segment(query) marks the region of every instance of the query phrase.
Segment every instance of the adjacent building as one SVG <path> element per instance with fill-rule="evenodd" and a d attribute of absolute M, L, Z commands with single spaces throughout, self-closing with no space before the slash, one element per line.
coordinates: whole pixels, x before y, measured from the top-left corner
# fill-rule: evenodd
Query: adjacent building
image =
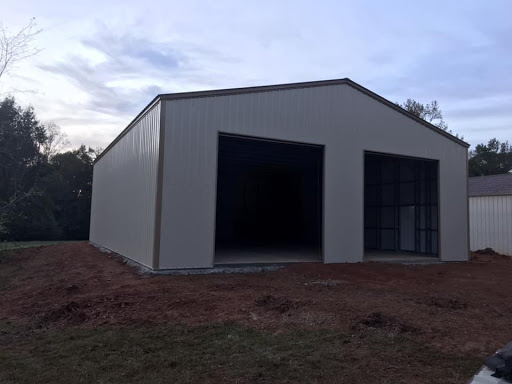
<path fill-rule="evenodd" d="M 470 246 L 472 251 L 490 248 L 499 253 L 512 256 L 512 173 L 498 175 L 475 177 L 469 178 L 469 201 L 470 223 Z"/>

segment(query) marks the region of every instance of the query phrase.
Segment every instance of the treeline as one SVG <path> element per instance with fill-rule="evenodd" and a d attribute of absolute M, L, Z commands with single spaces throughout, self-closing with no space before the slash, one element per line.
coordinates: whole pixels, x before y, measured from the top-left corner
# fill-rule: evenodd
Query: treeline
<path fill-rule="evenodd" d="M 512 146 L 507 142 L 501 142 L 494 138 L 489 141 L 487 145 L 483 144 L 477 145 L 475 149 L 470 151 L 469 156 L 469 176 L 481 176 L 507 173 L 512 171 Z"/>
<path fill-rule="evenodd" d="M 90 209 L 92 190 L 92 173 L 93 161 L 99 152 L 83 145 L 76 149 L 62 152 L 66 140 L 54 124 L 45 125 L 38 121 L 32 107 L 22 109 L 11 96 L 0 102 L 0 240 L 17 241 L 67 239 L 87 239 L 89 234 Z"/>

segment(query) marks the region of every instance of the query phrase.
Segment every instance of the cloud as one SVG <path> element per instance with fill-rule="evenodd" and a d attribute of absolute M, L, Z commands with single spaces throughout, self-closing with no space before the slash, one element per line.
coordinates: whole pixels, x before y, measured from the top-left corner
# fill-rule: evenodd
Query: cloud
<path fill-rule="evenodd" d="M 84 54 L 73 54 L 58 62 L 38 65 L 40 69 L 58 76 L 68 81 L 87 95 L 87 100 L 79 107 L 86 110 L 107 114 L 120 115 L 133 114 L 135 110 L 158 94 L 163 92 L 161 81 L 180 68 L 185 59 L 164 44 L 156 43 L 150 40 L 128 34 L 117 36 L 103 25 L 94 36 L 86 38 L 80 41 L 83 46 L 96 50 L 105 57 L 98 63 L 94 63 Z M 134 86 L 122 81 L 128 79 L 146 85 L 140 86 Z"/>
<path fill-rule="evenodd" d="M 56 62 L 44 63 L 37 65 L 41 70 L 61 78 L 73 85 L 85 94 L 85 100 L 74 107 L 79 107 L 81 111 L 87 111 L 117 116 L 134 116 L 153 98 L 158 94 L 184 90 L 197 82 L 206 88 L 212 88 L 228 74 L 216 74 L 214 67 L 208 70 L 204 63 L 210 60 L 220 63 L 235 62 L 234 58 L 222 54 L 214 49 L 193 44 L 174 43 L 170 41 L 159 41 L 149 37 L 135 35 L 130 27 L 126 27 L 124 32 L 116 32 L 102 23 L 96 23 L 94 32 L 78 42 L 83 49 L 76 53 L 71 54 Z"/>
<path fill-rule="evenodd" d="M 201 45 L 194 42 L 177 42 L 154 39 L 154 36 L 144 36 L 128 25 L 122 29 L 116 30 L 96 21 L 92 32 L 77 40 L 75 48 L 58 60 L 45 60 L 36 65 L 43 75 L 38 78 L 45 78 L 47 83 L 53 84 L 62 89 L 62 95 L 57 95 L 51 90 L 51 99 L 41 95 L 37 100 L 37 110 L 42 111 L 45 119 L 54 121 L 64 127 L 73 145 L 77 145 L 84 142 L 89 145 L 105 147 L 157 94 L 189 90 L 214 88 L 227 79 L 231 74 L 219 72 L 216 65 L 237 63 L 232 55 L 221 53 L 213 48 Z M 208 62 L 217 63 L 208 68 Z M 59 101 L 54 103 L 55 96 Z"/>
<path fill-rule="evenodd" d="M 109 68 L 128 72 L 132 72 L 137 70 L 141 64 L 145 68 L 149 68 L 155 70 L 172 70 L 184 65 L 186 60 L 185 56 L 175 49 L 173 49 L 171 44 L 166 42 L 159 42 L 144 36 L 136 36 L 131 32 L 116 33 L 105 25 L 101 23 L 97 23 L 97 32 L 93 36 L 82 39 L 81 43 L 85 46 L 96 50 L 105 55 L 108 59 L 106 63 Z"/>
<path fill-rule="evenodd" d="M 477 1 L 466 1 L 463 5 L 439 0 L 423 3 L 399 0 L 390 4 L 364 0 L 349 2 L 328 1 L 316 3 L 298 0 L 291 7 L 288 3 L 265 0 L 253 3 L 241 3 L 234 0 L 171 2 L 156 0 L 149 6 L 136 2 L 91 0 L 85 5 L 75 2 L 64 7 L 56 0 L 38 1 L 12 3 L 5 17 L 23 24 L 28 2 L 45 32 L 41 35 L 43 51 L 37 69 L 28 68 L 14 88 L 41 89 L 41 94 L 25 97 L 41 116 L 60 122 L 74 140 L 91 140 L 105 147 L 157 93 L 164 93 L 334 78 L 349 77 L 392 101 L 402 102 L 409 97 L 424 102 L 438 100 L 451 130 L 465 136 L 472 144 L 486 140 L 490 132 L 505 140 L 512 124 L 512 64 L 511 27 L 509 16 L 512 11 L 510 0 L 495 0 L 492 7 Z"/>

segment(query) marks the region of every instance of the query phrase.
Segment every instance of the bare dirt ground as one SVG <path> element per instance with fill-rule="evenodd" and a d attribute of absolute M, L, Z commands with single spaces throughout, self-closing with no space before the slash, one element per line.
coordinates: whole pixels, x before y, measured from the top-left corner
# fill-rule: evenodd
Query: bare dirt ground
<path fill-rule="evenodd" d="M 369 263 L 328 265 L 316 264 L 296 264 L 274 272 L 247 274 L 224 274 L 177 276 L 143 276 L 123 263 L 119 257 L 107 254 L 86 243 L 71 243 L 52 246 L 11 251 L 10 268 L 16 268 L 15 273 L 4 269 L 4 281 L 0 298 L 0 321 L 48 328 L 70 325 L 89 328 L 110 325 L 131 325 L 172 324 L 195 325 L 230 322 L 279 333 L 291 328 L 310 329 L 324 328 L 352 332 L 375 328 L 397 334 L 405 334 L 440 351 L 482 358 L 489 355 L 512 339 L 512 258 L 496 255 L 473 254 L 471 262 L 416 266 Z"/>

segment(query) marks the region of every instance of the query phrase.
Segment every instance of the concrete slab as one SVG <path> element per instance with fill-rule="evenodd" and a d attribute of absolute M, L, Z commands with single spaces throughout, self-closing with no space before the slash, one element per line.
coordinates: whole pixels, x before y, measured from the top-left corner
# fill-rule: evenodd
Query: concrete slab
<path fill-rule="evenodd" d="M 257 265 L 226 265 L 224 266 L 216 266 L 212 268 L 184 269 L 156 270 L 151 270 L 147 272 L 153 275 L 195 275 L 218 274 L 245 273 L 254 273 L 269 272 L 278 270 L 285 267 L 282 265 L 263 265 L 265 266 Z"/>
<path fill-rule="evenodd" d="M 290 263 L 313 262 L 322 262 L 321 253 L 318 251 L 307 249 L 295 249 L 291 250 L 285 249 L 259 248 L 246 248 L 242 249 L 233 249 L 217 250 L 215 257 L 215 266 L 228 265 L 237 265 L 248 264 L 252 265 L 263 264 L 283 264 Z"/>
<path fill-rule="evenodd" d="M 369 251 L 365 251 L 364 256 L 364 262 L 380 262 L 387 263 L 410 264 L 437 264 L 442 263 L 438 257 L 426 256 L 420 254 L 416 254 L 408 252 L 396 252 L 376 251 L 373 250 Z"/>
<path fill-rule="evenodd" d="M 284 268 L 284 265 L 276 264 L 255 265 L 247 264 L 240 265 L 239 264 L 216 266 L 212 268 L 177 269 L 171 269 L 153 270 L 139 263 L 98 245 L 90 243 L 102 252 L 107 253 L 123 261 L 127 265 L 137 269 L 139 274 L 148 276 L 153 275 L 197 275 L 231 273 L 252 273 L 269 272 L 278 270 Z"/>

